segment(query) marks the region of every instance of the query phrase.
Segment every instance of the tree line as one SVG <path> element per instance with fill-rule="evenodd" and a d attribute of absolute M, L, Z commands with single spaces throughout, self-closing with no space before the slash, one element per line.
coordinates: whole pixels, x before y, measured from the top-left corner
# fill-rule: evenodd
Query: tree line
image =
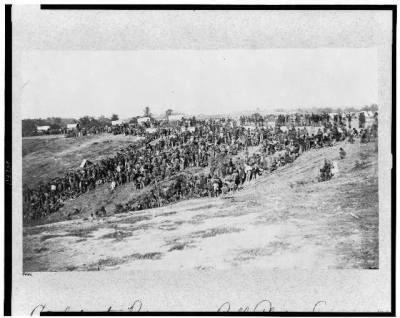
<path fill-rule="evenodd" d="M 50 134 L 59 132 L 64 129 L 69 124 L 79 123 L 81 128 L 89 129 L 90 128 L 97 128 L 106 126 L 111 124 L 112 120 L 118 120 L 118 115 L 114 114 L 109 118 L 102 115 L 96 118 L 91 116 L 84 116 L 78 119 L 70 118 L 50 117 L 43 119 L 42 118 L 36 119 L 22 119 L 22 136 L 32 136 L 37 135 L 37 126 L 50 126 L 49 132 Z"/>
<path fill-rule="evenodd" d="M 105 127 L 111 125 L 111 121 L 119 120 L 119 116 L 116 114 L 112 114 L 109 118 L 102 115 L 96 118 L 91 116 L 84 116 L 78 119 L 70 118 L 51 117 L 43 119 L 42 118 L 36 119 L 22 119 L 22 136 L 34 136 L 38 134 L 37 129 L 38 126 L 50 126 L 50 134 L 59 132 L 69 124 L 79 123 L 81 128 L 88 129 Z M 365 111 L 377 111 L 379 107 L 375 104 L 366 105 L 361 108 L 350 107 L 340 108 L 323 107 L 319 108 L 309 108 L 305 109 L 299 108 L 295 112 L 302 113 L 312 112 L 317 114 L 322 113 L 350 112 Z M 258 113 L 254 113 L 250 117 L 257 121 L 266 119 L 268 121 L 269 116 L 264 117 Z M 152 117 L 151 108 L 147 106 L 143 110 L 143 115 L 146 117 Z M 166 118 L 175 113 L 172 109 L 167 109 L 164 114 Z M 277 109 L 274 111 L 285 113 L 289 110 Z M 135 123 L 139 116 L 137 116 L 132 118 L 130 122 Z"/>

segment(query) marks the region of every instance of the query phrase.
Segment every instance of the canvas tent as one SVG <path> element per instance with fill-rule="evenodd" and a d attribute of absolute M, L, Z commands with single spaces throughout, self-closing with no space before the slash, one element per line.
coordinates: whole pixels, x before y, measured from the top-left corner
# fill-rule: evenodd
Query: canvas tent
<path fill-rule="evenodd" d="M 182 120 L 183 116 L 184 115 L 170 115 L 169 117 L 168 115 L 168 120 L 171 121 L 178 121 Z"/>
<path fill-rule="evenodd" d="M 274 121 L 268 121 L 267 123 L 267 127 L 270 127 L 275 128 L 276 124 L 276 122 Z"/>
<path fill-rule="evenodd" d="M 137 121 L 140 125 L 141 124 L 145 122 L 149 122 L 150 121 L 150 117 L 140 117 L 142 118 L 138 118 Z"/>
<path fill-rule="evenodd" d="M 116 126 L 121 125 L 123 124 L 122 120 L 116 120 L 111 122 L 112 126 Z"/>
<path fill-rule="evenodd" d="M 73 124 L 67 124 L 67 129 L 70 130 L 77 129 L 79 128 L 79 124 L 75 123 Z"/>
<path fill-rule="evenodd" d="M 81 164 L 80 167 L 80 168 L 84 168 L 92 165 L 94 164 L 90 161 L 86 159 L 84 159 Z"/>
<path fill-rule="evenodd" d="M 43 132 L 47 132 L 50 128 L 50 126 L 37 126 L 37 131 Z"/>

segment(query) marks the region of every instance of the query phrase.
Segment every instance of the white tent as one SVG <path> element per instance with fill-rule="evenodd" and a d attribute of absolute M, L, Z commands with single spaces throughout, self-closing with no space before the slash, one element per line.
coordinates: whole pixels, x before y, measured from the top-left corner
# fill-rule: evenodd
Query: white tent
<path fill-rule="evenodd" d="M 184 115 L 170 115 L 169 117 L 168 115 L 168 120 L 171 121 L 178 121 L 182 120 L 183 116 Z"/>
<path fill-rule="evenodd" d="M 266 125 L 268 126 L 266 127 L 270 127 L 275 128 L 276 122 L 274 121 L 268 121 Z"/>
<path fill-rule="evenodd" d="M 138 118 L 137 120 L 139 124 L 146 122 L 149 122 L 150 121 L 150 117 L 140 117 L 142 118 Z"/>
<path fill-rule="evenodd" d="M 37 126 L 37 130 L 40 131 L 44 132 L 49 130 L 50 128 L 50 126 Z"/>
<path fill-rule="evenodd" d="M 67 124 L 67 129 L 77 129 L 78 124 L 76 123 L 72 124 Z"/>
<path fill-rule="evenodd" d="M 116 126 L 121 125 L 123 124 L 122 120 L 116 120 L 111 122 L 112 126 Z"/>
<path fill-rule="evenodd" d="M 367 113 L 365 114 L 367 118 L 370 117 L 374 117 L 374 114 L 376 114 L 372 111 L 368 111 L 364 113 Z"/>
<path fill-rule="evenodd" d="M 338 114 L 336 113 L 329 113 L 330 118 L 333 119 L 334 119 L 334 116 Z"/>

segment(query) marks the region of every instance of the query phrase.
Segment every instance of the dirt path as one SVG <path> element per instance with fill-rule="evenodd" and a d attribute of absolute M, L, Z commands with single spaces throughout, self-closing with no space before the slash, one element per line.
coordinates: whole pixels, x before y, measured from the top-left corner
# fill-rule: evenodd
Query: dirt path
<path fill-rule="evenodd" d="M 111 216 L 103 219 L 67 221 L 24 229 L 24 271 L 113 270 L 162 269 L 176 269 L 180 268 L 200 270 L 221 269 L 236 267 L 286 268 L 378 268 L 378 239 L 377 154 L 372 151 L 373 145 L 344 145 L 349 157 L 338 162 L 340 173 L 330 181 L 319 183 L 314 181 L 325 157 L 336 161 L 339 146 L 311 151 L 303 155 L 294 163 L 279 170 L 274 174 L 261 177 L 247 185 L 244 190 L 226 198 L 211 198 L 191 200 L 160 208 Z"/>

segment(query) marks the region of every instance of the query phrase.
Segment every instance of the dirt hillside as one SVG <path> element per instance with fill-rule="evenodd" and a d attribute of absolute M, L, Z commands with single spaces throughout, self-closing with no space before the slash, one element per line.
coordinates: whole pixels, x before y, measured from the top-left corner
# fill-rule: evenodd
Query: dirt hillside
<path fill-rule="evenodd" d="M 289 268 L 378 268 L 378 162 L 374 144 L 357 144 L 338 144 L 333 147 L 309 151 L 294 162 L 269 175 L 265 175 L 246 185 L 244 189 L 228 197 L 194 199 L 156 209 L 119 214 L 99 219 L 80 219 L 24 228 L 24 272 L 42 271 L 166 269 L 185 268 L 199 270 L 220 269 L 236 267 Z M 331 180 L 317 183 L 316 178 L 325 158 L 336 161 L 339 171 Z M 344 147 L 348 156 L 343 160 L 338 159 L 339 147 Z"/>

